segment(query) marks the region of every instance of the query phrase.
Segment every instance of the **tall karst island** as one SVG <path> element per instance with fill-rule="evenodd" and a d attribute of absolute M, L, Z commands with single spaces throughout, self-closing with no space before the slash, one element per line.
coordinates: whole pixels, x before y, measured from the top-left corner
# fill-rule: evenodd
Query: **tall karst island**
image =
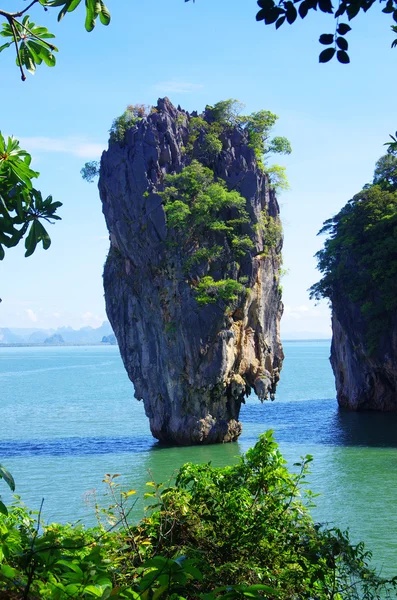
<path fill-rule="evenodd" d="M 326 221 L 321 231 L 329 235 L 322 250 L 317 255 L 319 268 L 323 275 L 321 280 L 311 288 L 312 297 L 329 299 L 332 306 L 332 322 L 333 336 L 331 350 L 331 362 L 335 376 L 338 402 L 343 407 L 354 410 L 397 411 L 397 153 L 390 152 L 377 161 L 373 183 L 368 184 L 345 205 L 338 214 Z"/>
<path fill-rule="evenodd" d="M 269 178 L 264 160 L 269 152 L 290 152 L 286 138 L 270 138 L 270 130 L 277 117 L 268 111 L 260 111 L 247 117 L 239 116 L 238 103 L 229 100 L 206 108 L 203 114 L 189 113 L 164 98 L 150 111 L 141 106 L 132 106 L 113 123 L 108 150 L 102 155 L 99 188 L 111 244 L 104 270 L 104 283 L 107 313 L 117 338 L 125 367 L 134 386 L 136 398 L 143 401 L 153 435 L 163 442 L 182 445 L 235 441 L 242 431 L 238 411 L 252 388 L 261 400 L 274 396 L 283 360 L 279 323 L 282 312 L 280 277 L 282 237 L 279 209 L 274 189 L 282 181 L 283 173 L 280 167 L 274 167 Z"/>

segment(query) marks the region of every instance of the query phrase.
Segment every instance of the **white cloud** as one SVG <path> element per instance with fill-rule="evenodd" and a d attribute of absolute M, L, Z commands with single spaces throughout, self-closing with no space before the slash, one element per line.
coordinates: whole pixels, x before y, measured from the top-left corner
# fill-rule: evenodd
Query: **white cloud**
<path fill-rule="evenodd" d="M 83 138 L 79 137 L 51 138 L 49 137 L 27 137 L 19 139 L 21 146 L 30 152 L 55 152 L 71 154 L 78 157 L 94 159 L 99 157 L 104 149 L 104 146 L 100 144 L 90 142 Z"/>
<path fill-rule="evenodd" d="M 175 80 L 170 80 L 157 83 L 153 87 L 154 90 L 160 93 L 170 94 L 173 93 L 181 93 L 183 94 L 188 93 L 192 93 L 204 88 L 203 84 L 198 84 L 190 82 Z"/>
<path fill-rule="evenodd" d="M 82 315 L 82 318 L 84 322 L 84 326 L 90 326 L 94 328 L 100 327 L 105 319 L 105 317 L 104 316 L 100 316 L 94 315 L 90 312 L 87 312 Z"/>
<path fill-rule="evenodd" d="M 325 306 L 309 306 L 305 305 L 295 306 L 285 305 L 283 319 L 289 319 L 298 320 L 310 318 L 329 318 L 330 312 L 329 308 Z"/>
<path fill-rule="evenodd" d="M 29 320 L 35 323 L 38 321 L 38 317 L 35 312 L 31 309 L 26 309 L 26 311 L 25 311 L 27 315 Z"/>
<path fill-rule="evenodd" d="M 330 308 L 324 303 L 317 305 L 308 305 L 304 304 L 295 306 L 285 305 L 284 312 L 281 322 L 282 339 L 296 338 L 299 333 L 299 338 L 331 337 L 330 314 Z"/>

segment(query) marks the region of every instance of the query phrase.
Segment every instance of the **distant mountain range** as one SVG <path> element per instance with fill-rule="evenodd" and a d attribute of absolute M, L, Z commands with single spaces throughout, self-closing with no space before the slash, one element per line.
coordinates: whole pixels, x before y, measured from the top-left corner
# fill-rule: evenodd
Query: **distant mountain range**
<path fill-rule="evenodd" d="M 0 344 L 91 344 L 100 343 L 117 344 L 116 340 L 109 322 L 105 320 L 100 327 L 94 328 L 87 326 L 80 329 L 76 330 L 71 327 L 61 327 L 57 329 L 21 328 L 0 328 Z M 329 334 L 310 331 L 304 331 L 300 332 L 282 332 L 282 341 L 295 340 L 309 340 L 330 339 L 331 335 Z"/>
<path fill-rule="evenodd" d="M 76 330 L 71 327 L 61 327 L 57 329 L 21 328 L 0 328 L 0 344 L 35 344 L 52 343 L 79 344 L 112 343 L 110 338 L 113 334 L 109 321 L 104 321 L 100 327 L 94 328 L 87 326 L 80 329 Z"/>

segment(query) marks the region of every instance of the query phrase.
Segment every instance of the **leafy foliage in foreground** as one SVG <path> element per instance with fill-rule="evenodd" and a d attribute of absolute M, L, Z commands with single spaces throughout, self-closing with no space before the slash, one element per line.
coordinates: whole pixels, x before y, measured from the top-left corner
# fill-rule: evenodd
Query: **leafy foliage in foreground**
<path fill-rule="evenodd" d="M 374 177 L 374 184 L 366 186 L 347 203 L 338 214 L 326 221 L 320 233 L 327 233 L 329 237 L 324 244 L 324 248 L 317 253 L 318 268 L 323 275 L 322 279 L 311 287 L 311 296 L 317 299 L 324 297 L 332 301 L 338 297 L 345 297 L 360 306 L 363 317 L 367 325 L 367 344 L 371 351 L 376 349 L 380 337 L 387 329 L 397 309 L 397 156 L 389 152 L 377 162 Z"/>
<path fill-rule="evenodd" d="M 51 43 L 46 40 L 56 37 L 44 27 L 31 22 L 27 11 L 37 3 L 46 10 L 53 8 L 59 8 L 58 21 L 62 20 L 65 15 L 77 9 L 83 0 L 34 0 L 26 7 L 14 12 L 7 11 L 0 9 L 0 17 L 4 20 L 0 35 L 8 41 L 0 47 L 0 52 L 9 48 L 14 48 L 16 55 L 16 63 L 20 70 L 22 81 L 26 80 L 25 69 L 33 75 L 36 68 L 44 62 L 49 67 L 55 66 L 56 62 L 54 53 L 59 50 Z M 85 0 L 85 27 L 88 32 L 93 30 L 98 18 L 103 25 L 108 25 L 110 21 L 110 14 L 103 0 Z"/>
<path fill-rule="evenodd" d="M 320 35 L 319 42 L 328 47 L 320 53 L 319 62 L 324 63 L 336 57 L 339 62 L 347 65 L 350 61 L 348 52 L 349 46 L 345 36 L 352 30 L 349 24 L 340 21 L 342 17 L 350 22 L 359 14 L 366 13 L 375 5 L 383 6 L 385 0 L 342 0 L 334 6 L 331 0 L 287 0 L 258 0 L 259 11 L 256 16 L 256 20 L 267 25 L 275 24 L 277 30 L 284 24 L 294 24 L 298 18 L 305 19 L 307 15 L 319 10 L 323 13 L 330 15 L 335 19 L 332 33 L 325 33 Z M 383 13 L 390 15 L 394 22 L 391 26 L 392 33 L 397 33 L 397 8 L 397 0 L 386 0 L 385 5 L 382 9 Z M 397 47 L 397 38 L 390 43 L 392 48 Z"/>
<path fill-rule="evenodd" d="M 61 218 L 55 214 L 61 203 L 53 201 L 51 196 L 43 199 L 41 192 L 32 187 L 32 179 L 40 175 L 30 168 L 31 158 L 29 154 L 20 148 L 17 140 L 10 138 L 6 141 L 0 133 L 0 260 L 4 259 L 5 249 L 17 245 L 28 232 L 25 240 L 26 256 L 30 256 L 35 250 L 37 244 L 41 242 L 45 250 L 52 244 L 49 235 L 41 221 L 50 222 Z M 45 28 L 32 22 L 27 12 L 36 4 L 46 11 L 52 8 L 60 9 L 58 16 L 58 22 L 67 14 L 77 9 L 83 0 L 33 0 L 17 11 L 7 11 L 0 8 L 0 17 L 2 24 L 0 36 L 6 40 L 0 47 L 0 53 L 10 48 L 16 52 L 16 63 L 20 71 L 22 80 L 26 81 L 26 70 L 34 75 L 37 66 L 43 63 L 51 67 L 56 63 L 55 54 L 58 50 L 49 40 L 56 37 Z M 110 13 L 102 0 L 85 0 L 85 29 L 92 32 L 98 18 L 103 25 L 108 25 L 110 21 Z"/>
<path fill-rule="evenodd" d="M 149 482 L 151 492 L 146 494 L 154 503 L 148 510 L 148 515 L 136 525 L 131 525 L 127 503 L 136 491 L 121 492 L 114 476 L 105 476 L 114 503 L 106 512 L 97 508 L 99 527 L 87 530 L 80 526 L 52 524 L 39 531 L 35 514 L 28 511 L 17 501 L 7 515 L 0 515 L 0 591 L 12 597 L 49 598 L 56 600 L 102 598 L 144 600 L 223 599 L 338 600 L 377 599 L 396 589 L 397 579 L 387 581 L 377 576 L 369 566 L 370 555 L 361 544 L 351 545 L 347 535 L 335 529 L 329 530 L 314 524 L 300 494 L 310 503 L 311 493 L 302 491 L 311 457 L 307 456 L 298 465 L 296 474 L 289 473 L 271 433 L 267 431 L 235 466 L 222 468 L 189 464 L 181 468 L 172 488 Z M 101 522 L 101 514 L 110 522 L 110 530 Z"/>
<path fill-rule="evenodd" d="M 25 240 L 26 256 L 30 256 L 35 250 L 38 243 L 42 242 L 43 248 L 47 250 L 51 243 L 48 233 L 41 221 L 43 220 L 49 223 L 60 218 L 56 213 L 57 209 L 63 205 L 59 202 L 53 202 L 52 196 L 48 196 L 44 201 L 40 192 L 34 188 L 32 182 L 39 174 L 30 168 L 31 158 L 29 154 L 20 148 L 18 140 L 9 137 L 6 141 L 0 131 L 0 261 L 5 257 L 5 248 L 16 246 L 27 233 Z"/>
<path fill-rule="evenodd" d="M 12 475 L 11 474 L 4 466 L 0 464 L 0 479 L 4 479 L 4 480 L 11 490 L 11 491 L 15 491 L 15 482 Z M 8 515 L 8 511 L 7 508 L 1 499 L 1 494 L 0 497 L 0 513 L 5 514 L 3 515 Z"/>

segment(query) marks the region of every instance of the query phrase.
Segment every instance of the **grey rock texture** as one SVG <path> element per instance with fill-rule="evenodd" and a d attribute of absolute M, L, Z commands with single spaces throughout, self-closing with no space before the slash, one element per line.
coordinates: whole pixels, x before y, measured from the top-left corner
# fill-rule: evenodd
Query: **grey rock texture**
<path fill-rule="evenodd" d="M 337 392 L 337 399 L 340 406 L 352 410 L 397 411 L 397 317 L 379 341 L 376 351 L 370 352 L 366 343 L 366 335 L 367 327 L 365 323 L 359 306 L 346 298 L 342 294 L 335 294 L 332 300 L 332 324 L 333 334 L 330 360 L 334 372 Z"/>
<path fill-rule="evenodd" d="M 221 302 L 200 307 L 183 268 L 184 248 L 168 248 L 167 243 L 167 224 L 162 199 L 157 192 L 163 189 L 164 175 L 179 171 L 192 160 L 183 152 L 188 138 L 189 113 L 173 106 L 166 98 L 158 101 L 157 111 L 142 120 L 126 133 L 124 144 L 113 143 L 102 156 L 99 188 L 111 244 L 104 270 L 104 284 L 107 313 L 116 336 L 127 373 L 134 384 L 136 399 L 143 400 L 153 436 L 163 442 L 184 445 L 235 441 L 242 431 L 238 413 L 245 396 L 253 387 L 261 400 L 274 396 L 283 359 L 279 330 L 282 306 L 278 277 L 282 239 L 265 253 L 264 232 L 252 228 L 264 210 L 278 222 L 279 208 L 275 195 L 269 188 L 267 177 L 258 168 L 253 150 L 247 146 L 246 135 L 236 127 L 222 137 L 223 150 L 209 166 L 216 176 L 225 180 L 229 189 L 236 189 L 244 196 L 251 223 L 245 226 L 256 247 L 240 261 L 238 277 L 245 276 L 249 290 L 228 308 Z M 236 265 L 223 264 L 211 266 L 214 279 L 237 276 Z M 196 277 L 205 275 L 210 267 L 200 265 Z"/>

